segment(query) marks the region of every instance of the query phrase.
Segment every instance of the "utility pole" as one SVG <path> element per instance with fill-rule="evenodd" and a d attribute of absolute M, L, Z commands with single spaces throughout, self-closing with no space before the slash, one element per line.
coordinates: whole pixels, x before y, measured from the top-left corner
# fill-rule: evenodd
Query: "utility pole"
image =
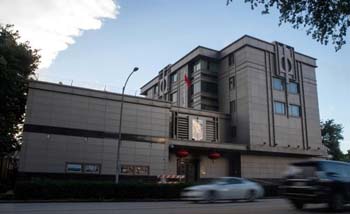
<path fill-rule="evenodd" d="M 116 152 L 117 157 L 116 158 L 116 170 L 115 179 L 115 183 L 119 183 L 120 165 L 120 149 L 122 141 L 121 139 L 122 137 L 122 119 L 123 113 L 124 95 L 125 89 L 129 79 L 133 73 L 134 73 L 140 69 L 137 67 L 136 66 L 130 74 L 129 74 L 128 78 L 127 78 L 122 90 L 122 94 L 120 110 L 119 121 L 119 125 L 118 140 Z"/>

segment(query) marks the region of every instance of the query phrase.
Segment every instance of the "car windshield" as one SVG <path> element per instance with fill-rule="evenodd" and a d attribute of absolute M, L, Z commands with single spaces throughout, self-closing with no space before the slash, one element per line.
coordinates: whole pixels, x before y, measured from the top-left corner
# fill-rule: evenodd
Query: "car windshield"
<path fill-rule="evenodd" d="M 315 163 L 311 163 L 301 163 L 295 164 L 289 167 L 287 174 L 287 176 L 295 178 L 312 178 L 317 177 L 318 165 Z"/>
<path fill-rule="evenodd" d="M 323 162 L 321 166 L 323 171 L 328 174 L 332 174 L 338 176 L 344 177 L 348 177 L 350 174 L 350 165 L 348 164 L 341 163 L 335 162 Z"/>

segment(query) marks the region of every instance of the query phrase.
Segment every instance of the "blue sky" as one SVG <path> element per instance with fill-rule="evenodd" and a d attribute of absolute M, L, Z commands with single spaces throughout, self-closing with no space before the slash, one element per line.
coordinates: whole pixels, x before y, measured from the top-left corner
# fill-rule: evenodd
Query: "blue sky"
<path fill-rule="evenodd" d="M 159 70 L 168 64 L 174 62 L 192 49 L 199 45 L 219 50 L 245 34 L 260 38 L 267 41 L 278 41 L 295 47 L 296 51 L 315 57 L 318 65 L 317 71 L 318 91 L 321 119 L 334 118 L 337 123 L 343 123 L 345 140 L 342 144 L 343 151 L 350 149 L 350 117 L 348 112 L 350 108 L 350 42 L 336 53 L 332 45 L 324 46 L 318 43 L 306 34 L 304 29 L 297 30 L 292 29 L 290 24 L 284 24 L 278 27 L 278 14 L 261 15 L 259 10 L 252 11 L 249 4 L 236 0 L 230 6 L 226 6 L 226 0 L 179 0 L 175 1 L 165 0 L 121 0 L 117 2 L 120 6 L 119 13 L 116 19 L 106 19 L 99 30 L 85 31 L 81 36 L 76 38 L 74 43 L 65 50 L 60 52 L 49 68 L 41 70 L 39 74 L 40 78 L 54 81 L 63 80 L 91 84 L 102 85 L 106 84 L 110 87 L 120 88 L 127 76 L 135 65 L 141 69 L 134 75 L 128 85 L 128 93 L 134 94 L 142 85 L 157 74 Z"/>

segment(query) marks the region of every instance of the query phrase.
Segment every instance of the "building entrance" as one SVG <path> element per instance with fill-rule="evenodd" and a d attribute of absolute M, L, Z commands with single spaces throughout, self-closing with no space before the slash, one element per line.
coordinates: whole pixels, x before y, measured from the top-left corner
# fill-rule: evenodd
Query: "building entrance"
<path fill-rule="evenodd" d="M 178 158 L 177 161 L 177 175 L 185 175 L 185 181 L 188 182 L 194 182 L 198 181 L 199 177 L 199 162 L 201 162 L 197 159 L 190 159 Z"/>

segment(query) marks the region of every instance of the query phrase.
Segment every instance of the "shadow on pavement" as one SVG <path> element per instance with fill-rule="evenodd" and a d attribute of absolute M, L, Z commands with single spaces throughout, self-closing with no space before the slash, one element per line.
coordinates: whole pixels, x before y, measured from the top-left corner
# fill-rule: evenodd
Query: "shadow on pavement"
<path fill-rule="evenodd" d="M 343 211 L 339 212 L 335 212 L 330 210 L 326 207 L 320 208 L 307 208 L 302 210 L 301 212 L 312 213 L 350 213 L 350 206 L 347 206 Z"/>
<path fill-rule="evenodd" d="M 227 203 L 233 204 L 237 204 L 248 203 L 246 204 L 253 203 L 251 204 L 256 203 L 260 203 L 265 201 L 259 200 L 258 199 L 253 201 L 239 200 L 219 200 L 214 202 L 200 201 L 191 201 L 188 203 L 197 204 L 229 204 Z"/>

